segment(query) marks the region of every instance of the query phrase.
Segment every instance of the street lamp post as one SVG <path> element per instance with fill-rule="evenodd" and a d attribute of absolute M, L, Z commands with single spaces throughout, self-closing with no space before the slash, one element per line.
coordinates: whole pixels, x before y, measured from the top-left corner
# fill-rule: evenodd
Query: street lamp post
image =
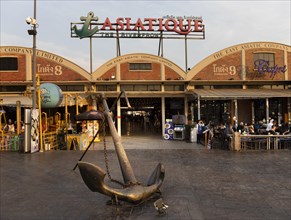
<path fill-rule="evenodd" d="M 27 24 L 31 25 L 31 29 L 28 30 L 28 34 L 33 36 L 33 40 L 32 63 L 32 77 L 33 83 L 32 100 L 32 108 L 35 109 L 36 109 L 36 37 L 37 33 L 36 29 L 38 25 L 37 26 L 36 17 L 36 0 L 34 0 L 34 17 L 27 17 L 26 22 Z"/>
<path fill-rule="evenodd" d="M 33 95 L 32 106 L 34 110 L 36 107 L 36 37 L 37 33 L 36 28 L 36 0 L 34 0 L 34 18 L 35 22 L 33 24 L 33 56 L 33 62 L 32 71 L 33 87 Z"/>
<path fill-rule="evenodd" d="M 34 16 L 33 18 L 31 17 L 26 18 L 26 23 L 29 25 L 31 25 L 31 29 L 28 30 L 28 34 L 33 36 L 33 41 L 32 60 L 32 79 L 33 83 L 32 92 L 32 114 L 35 114 L 36 110 L 37 102 L 36 103 L 37 96 L 36 92 L 37 94 L 36 72 L 36 37 L 37 33 L 36 29 L 38 26 L 37 22 L 36 21 L 36 0 L 34 0 Z M 31 149 L 31 152 L 35 151 L 35 150 L 40 147 L 36 145 L 38 145 L 36 141 L 34 144 L 34 150 Z M 36 135 L 38 136 L 37 132 Z M 38 129 L 33 129 L 36 130 Z M 38 115 L 40 115 L 39 113 Z"/>

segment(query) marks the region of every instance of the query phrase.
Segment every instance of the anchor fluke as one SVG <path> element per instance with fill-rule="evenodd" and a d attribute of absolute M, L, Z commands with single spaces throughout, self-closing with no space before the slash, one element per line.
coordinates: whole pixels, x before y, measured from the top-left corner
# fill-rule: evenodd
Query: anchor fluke
<path fill-rule="evenodd" d="M 165 174 L 164 169 L 162 164 L 158 164 L 157 168 L 154 171 L 152 176 L 155 176 L 152 178 L 150 178 L 154 184 L 146 186 L 144 186 L 137 184 L 131 185 L 125 188 L 118 189 L 109 186 L 105 184 L 104 180 L 106 173 L 99 167 L 93 164 L 85 162 L 78 162 L 78 166 L 82 177 L 85 183 L 90 190 L 94 192 L 98 192 L 105 195 L 112 197 L 116 197 L 121 200 L 137 204 L 144 201 L 152 196 L 154 193 L 159 192 L 159 188 L 163 181 Z"/>
<path fill-rule="evenodd" d="M 165 169 L 163 164 L 159 163 L 147 181 L 147 186 L 154 185 L 154 184 L 158 185 L 159 188 L 162 184 L 165 176 Z"/>
<path fill-rule="evenodd" d="M 104 194 L 106 194 L 106 192 L 104 188 L 104 179 L 106 174 L 101 168 L 97 166 L 87 162 L 82 162 L 80 161 L 79 160 L 78 165 L 82 178 L 89 189 L 94 192 L 98 192 Z"/>

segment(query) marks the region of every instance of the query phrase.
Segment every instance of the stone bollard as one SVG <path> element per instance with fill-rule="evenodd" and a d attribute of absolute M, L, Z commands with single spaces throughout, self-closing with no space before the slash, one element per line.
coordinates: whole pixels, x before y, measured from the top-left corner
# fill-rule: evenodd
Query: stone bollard
<path fill-rule="evenodd" d="M 241 150 L 241 136 L 240 132 L 234 132 L 233 141 L 232 150 L 238 151 Z"/>

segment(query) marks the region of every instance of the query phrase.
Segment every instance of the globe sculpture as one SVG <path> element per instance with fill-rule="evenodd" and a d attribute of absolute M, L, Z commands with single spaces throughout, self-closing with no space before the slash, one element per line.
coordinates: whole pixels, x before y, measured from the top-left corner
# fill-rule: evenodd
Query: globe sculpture
<path fill-rule="evenodd" d="M 42 108 L 54 108 L 58 106 L 59 106 L 63 99 L 62 91 L 58 85 L 51 83 L 44 83 L 40 85 L 40 89 L 41 105 Z"/>

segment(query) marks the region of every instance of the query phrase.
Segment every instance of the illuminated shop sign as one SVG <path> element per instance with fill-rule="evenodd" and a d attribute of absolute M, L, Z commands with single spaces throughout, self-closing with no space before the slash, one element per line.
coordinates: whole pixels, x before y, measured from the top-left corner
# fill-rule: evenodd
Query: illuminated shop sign
<path fill-rule="evenodd" d="M 284 73 L 288 70 L 287 69 L 286 65 L 280 67 L 277 65 L 273 66 L 275 67 L 270 67 L 269 65 L 269 61 L 261 59 L 259 59 L 254 62 L 255 67 L 257 67 L 258 73 L 261 74 L 270 74 L 270 78 L 273 78 L 276 74 L 280 73 Z"/>
<path fill-rule="evenodd" d="M 100 22 L 98 17 L 94 17 L 94 13 L 90 11 L 86 17 L 80 17 L 81 23 L 71 23 L 71 37 L 85 38 L 89 37 L 102 38 L 161 38 L 159 37 L 168 38 L 185 38 L 186 35 L 188 39 L 189 38 L 204 38 L 204 27 L 202 17 L 188 16 L 172 16 L 167 15 L 162 18 L 141 18 L 133 19 L 129 17 L 119 17 L 115 19 L 111 19 L 107 17 L 104 21 Z"/>

